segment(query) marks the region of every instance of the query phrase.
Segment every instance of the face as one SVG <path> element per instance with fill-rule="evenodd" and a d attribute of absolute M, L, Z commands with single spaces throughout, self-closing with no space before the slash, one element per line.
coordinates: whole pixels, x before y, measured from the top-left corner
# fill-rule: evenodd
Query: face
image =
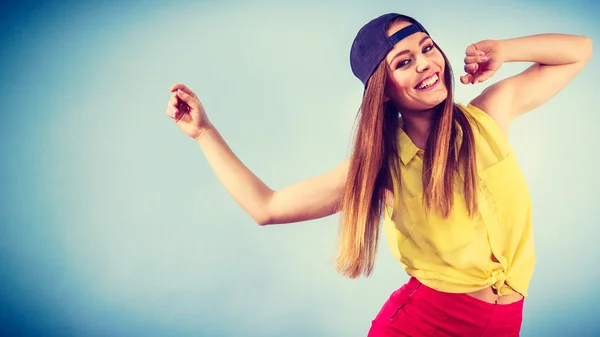
<path fill-rule="evenodd" d="M 388 78 L 385 91 L 386 99 L 390 99 L 400 110 L 420 111 L 431 109 L 443 102 L 448 94 L 444 79 L 445 60 L 442 54 L 434 45 L 428 35 L 422 32 L 418 32 L 407 37 L 396 44 L 386 57 L 389 68 Z M 388 30 L 388 37 L 412 23 L 402 21 L 393 23 Z"/>

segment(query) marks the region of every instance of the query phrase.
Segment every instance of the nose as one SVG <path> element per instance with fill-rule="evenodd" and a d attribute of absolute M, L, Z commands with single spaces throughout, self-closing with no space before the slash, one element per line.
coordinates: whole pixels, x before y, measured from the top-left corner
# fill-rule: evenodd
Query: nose
<path fill-rule="evenodd" d="M 416 68 L 417 72 L 421 73 L 426 71 L 429 70 L 430 66 L 430 60 L 426 57 L 423 55 L 418 55 L 416 59 Z"/>

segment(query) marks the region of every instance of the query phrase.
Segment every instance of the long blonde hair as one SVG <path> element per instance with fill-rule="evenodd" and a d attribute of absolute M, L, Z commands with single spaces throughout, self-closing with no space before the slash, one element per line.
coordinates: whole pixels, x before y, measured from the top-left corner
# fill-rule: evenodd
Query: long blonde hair
<path fill-rule="evenodd" d="M 397 136 L 399 131 L 397 122 L 398 112 L 391 103 L 384 102 L 384 93 L 388 72 L 387 62 L 383 60 L 369 81 L 358 114 L 353 150 L 340 208 L 342 213 L 338 237 L 337 260 L 337 271 L 351 278 L 355 278 L 363 274 L 369 277 L 374 267 L 379 239 L 380 223 L 384 206 L 384 197 L 386 182 L 390 180 L 393 174 L 399 182 L 401 167 L 398 156 Z M 446 219 L 453 209 L 454 195 L 453 188 L 455 173 L 462 171 L 464 178 L 464 195 L 469 215 L 473 214 L 477 211 L 476 190 L 476 171 L 475 148 L 473 133 L 467 117 L 453 102 L 453 73 L 446 55 L 435 45 L 442 54 L 445 61 L 445 83 L 448 90 L 447 98 L 436 109 L 430 128 L 430 133 L 426 144 L 422 178 L 424 195 L 423 199 L 426 209 L 440 213 Z M 457 136 L 462 131 L 462 141 L 457 149 Z M 393 190 L 395 195 L 401 191 Z"/>

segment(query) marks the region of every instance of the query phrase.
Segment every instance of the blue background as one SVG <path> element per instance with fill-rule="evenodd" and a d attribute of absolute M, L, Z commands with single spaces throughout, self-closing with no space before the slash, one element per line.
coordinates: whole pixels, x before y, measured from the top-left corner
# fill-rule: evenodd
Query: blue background
<path fill-rule="evenodd" d="M 453 62 L 456 82 L 456 101 L 467 102 L 492 83 L 523 70 L 527 64 L 507 64 L 486 84 L 467 87 L 459 83 L 465 46 L 483 39 L 496 39 L 551 32 L 587 35 L 595 41 L 594 53 L 598 55 L 600 5 L 593 1 L 440 1 L 285 1 L 184 1 L 127 2 L 107 1 L 21 1 L 0 5 L 0 119 L 0 335 L 13 336 L 364 336 L 381 305 L 408 278 L 382 241 L 374 276 L 351 281 L 336 274 L 333 260 L 338 216 L 303 223 L 262 228 L 254 224 L 220 185 L 196 144 L 181 133 L 165 115 L 170 85 L 183 81 L 199 95 L 213 122 L 243 162 L 275 190 L 331 169 L 349 154 L 352 126 L 363 89 L 350 71 L 348 57 L 351 41 L 363 23 L 384 12 L 403 12 L 419 19 Z M 548 103 L 516 121 L 509 137 L 517 152 L 532 192 L 538 261 L 525 309 L 522 336 L 593 336 L 600 333 L 600 284 L 598 236 L 600 187 L 596 164 L 599 149 L 597 93 L 600 62 L 595 55 L 582 73 Z"/>

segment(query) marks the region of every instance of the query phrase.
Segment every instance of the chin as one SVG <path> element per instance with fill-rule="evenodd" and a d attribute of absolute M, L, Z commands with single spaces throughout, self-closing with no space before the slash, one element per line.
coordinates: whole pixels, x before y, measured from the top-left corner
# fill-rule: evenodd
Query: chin
<path fill-rule="evenodd" d="M 437 97 L 435 97 L 437 98 L 431 101 L 429 105 L 429 108 L 433 108 L 444 104 L 444 103 L 448 97 L 448 95 L 447 90 L 446 92 Z"/>
<path fill-rule="evenodd" d="M 421 95 L 416 95 L 412 97 L 412 108 L 415 110 L 429 110 L 437 107 L 441 104 L 443 104 L 448 97 L 448 91 L 444 88 L 440 88 L 434 92 L 429 93 L 425 96 Z"/>
<path fill-rule="evenodd" d="M 438 90 L 437 92 L 433 92 L 428 95 L 428 97 L 424 97 L 419 95 L 407 95 L 400 99 L 392 100 L 396 103 L 393 104 L 400 110 L 423 111 L 430 110 L 444 105 L 445 101 L 448 97 L 448 90 Z"/>
<path fill-rule="evenodd" d="M 417 106 L 415 110 L 428 110 L 437 108 L 441 106 L 444 106 L 447 96 L 447 95 L 442 98 L 427 102 L 423 102 Z"/>

